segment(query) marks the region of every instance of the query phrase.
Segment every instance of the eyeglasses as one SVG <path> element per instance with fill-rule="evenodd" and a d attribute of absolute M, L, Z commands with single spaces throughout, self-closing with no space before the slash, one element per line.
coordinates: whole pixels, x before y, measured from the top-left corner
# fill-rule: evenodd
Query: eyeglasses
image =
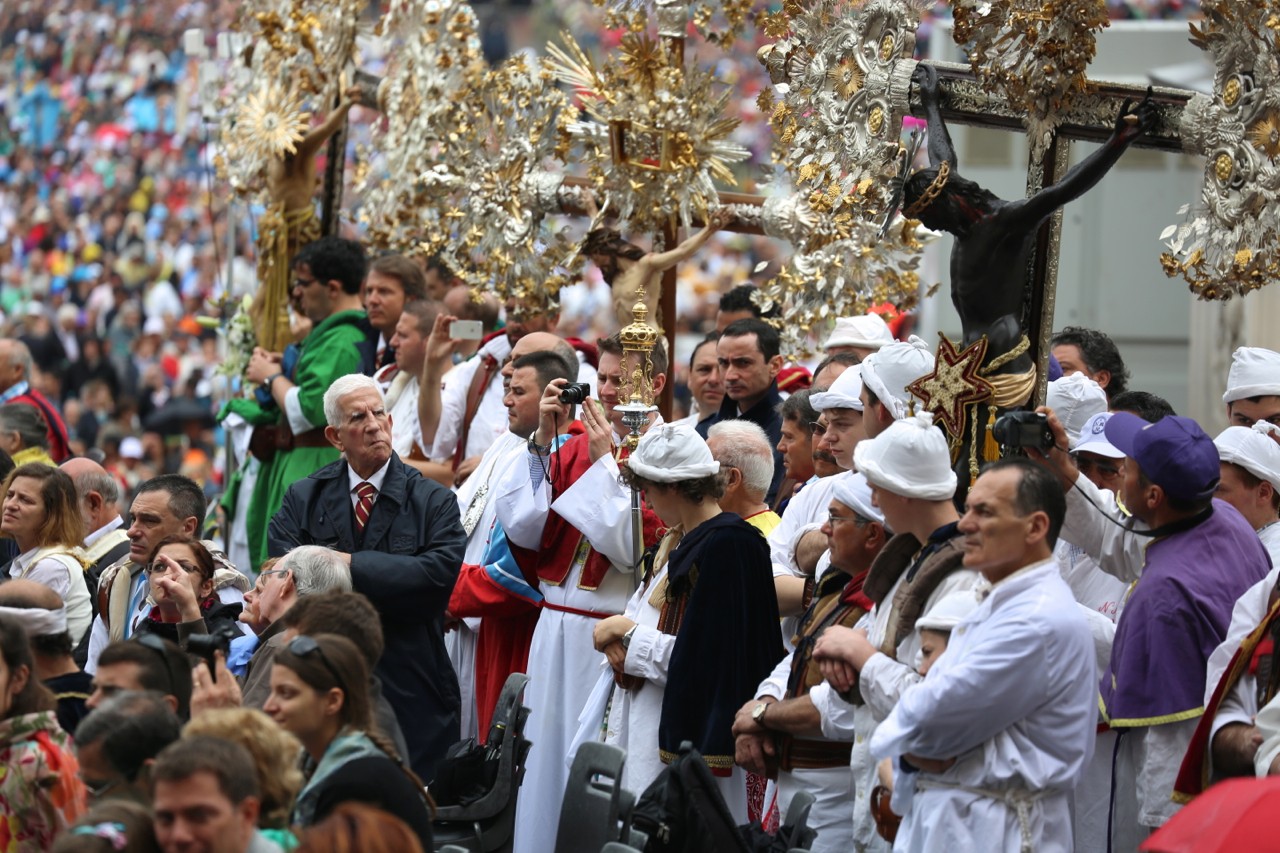
<path fill-rule="evenodd" d="M 287 568 L 282 569 L 275 569 L 259 572 L 259 578 L 266 578 L 275 575 L 281 575 L 289 573 L 291 570 Z"/>
<path fill-rule="evenodd" d="M 1077 453 L 1072 455 L 1073 460 L 1082 473 L 1088 474 L 1090 470 L 1096 471 L 1099 476 L 1113 477 L 1121 475 L 1121 470 L 1119 466 L 1101 461 L 1093 458 L 1083 456 Z"/>
<path fill-rule="evenodd" d="M 167 565 L 157 561 L 147 566 L 146 570 L 148 574 L 155 574 L 162 573 L 167 570 Z M 201 574 L 201 569 L 197 566 L 187 562 L 175 561 L 179 567 L 189 574 Z"/>
<path fill-rule="evenodd" d="M 827 428 L 827 425 L 819 421 L 809 422 L 808 425 L 812 433 L 818 435 L 824 435 Z"/>
<path fill-rule="evenodd" d="M 304 289 L 318 282 L 318 279 L 304 279 L 295 277 L 291 283 L 291 289 L 297 288 Z"/>
<path fill-rule="evenodd" d="M 863 527 L 873 522 L 873 520 L 865 517 L 856 513 L 851 516 L 839 516 L 833 513 L 829 512 L 827 516 L 828 523 L 833 526 L 842 522 L 852 522 L 858 527 Z"/>
<path fill-rule="evenodd" d="M 159 654 L 163 662 L 168 683 L 168 694 L 178 696 L 178 680 L 174 670 L 169 649 L 169 644 L 163 639 L 153 634 L 144 633 L 135 635 L 132 639 L 142 646 Z"/>
<path fill-rule="evenodd" d="M 321 647 L 315 639 L 306 635 L 298 635 L 287 644 L 287 651 L 301 658 L 305 658 L 314 654 L 318 656 L 322 664 L 338 685 L 345 685 L 345 679 L 340 676 L 334 668 Z"/>

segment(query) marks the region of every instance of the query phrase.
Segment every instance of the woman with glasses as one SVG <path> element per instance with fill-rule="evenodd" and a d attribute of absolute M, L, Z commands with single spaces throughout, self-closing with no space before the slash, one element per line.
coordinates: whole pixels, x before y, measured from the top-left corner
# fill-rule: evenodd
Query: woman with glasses
<path fill-rule="evenodd" d="M 84 524 L 72 479 L 59 469 L 38 463 L 27 463 L 14 469 L 4 483 L 2 509 L 0 513 L 0 534 L 15 540 L 19 553 L 9 568 L 9 577 L 34 581 L 49 587 L 61 597 L 66 607 L 67 629 L 74 647 L 78 645 L 89 628 L 93 618 L 92 607 L 85 571 L 90 562 L 81 546 L 85 537 Z"/>
<path fill-rule="evenodd" d="M 153 549 L 146 563 L 150 597 L 153 605 L 146 619 L 141 621 L 135 631 L 139 634 L 151 633 L 180 644 L 188 634 L 217 634 L 228 629 L 240 633 L 239 618 L 242 608 L 240 601 L 225 605 L 217 594 L 217 573 L 213 557 L 206 547 L 197 539 L 181 535 L 170 535 L 160 540 Z"/>
<path fill-rule="evenodd" d="M 598 736 L 607 704 L 605 740 L 627 750 L 622 786 L 643 792 L 685 742 L 690 740 L 719 779 L 721 791 L 738 824 L 747 821 L 747 785 L 744 771 L 734 765 L 734 715 L 783 656 L 768 545 L 762 535 L 736 514 L 722 511 L 717 501 L 724 494 L 726 477 L 705 441 L 688 425 L 651 427 L 621 470 L 625 483 L 639 489 L 670 532 L 644 559 L 644 580 L 622 615 L 600 620 L 594 631 L 594 645 L 607 656 L 615 685 L 610 702 L 605 680 L 595 690 L 586 721 L 583 734 Z"/>
<path fill-rule="evenodd" d="M 372 805 L 400 818 L 412 828 L 426 850 L 432 849 L 429 802 L 422 782 L 396 756 L 395 748 L 373 726 L 369 690 L 370 676 L 365 658 L 351 641 L 330 633 L 315 636 L 299 635 L 277 652 L 271 674 L 271 692 L 263 710 L 282 727 L 297 737 L 304 747 L 303 771 L 308 779 L 297 797 L 293 812 L 293 825 L 305 828 L 321 821 L 342 802 L 355 801 Z"/>
<path fill-rule="evenodd" d="M 86 790 L 78 775 L 79 766 L 69 744 L 69 738 L 57 723 L 55 697 L 34 676 L 33 661 L 25 631 L 16 620 L 0 615 L 0 766 L 6 769 L 0 776 L 0 851 L 22 853 L 49 849 L 57 835 L 66 830 L 86 809 Z"/>

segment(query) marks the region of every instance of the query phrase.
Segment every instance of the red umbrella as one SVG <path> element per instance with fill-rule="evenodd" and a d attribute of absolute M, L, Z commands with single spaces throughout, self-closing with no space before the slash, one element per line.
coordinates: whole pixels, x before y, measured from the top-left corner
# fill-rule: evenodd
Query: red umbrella
<path fill-rule="evenodd" d="M 110 123 L 106 123 L 96 128 L 93 135 L 95 140 L 101 142 L 105 142 L 113 145 L 129 137 L 130 133 L 126 128 L 118 124 Z"/>
<path fill-rule="evenodd" d="M 1168 822 L 1149 837 L 1138 849 L 1152 853 L 1249 853 L 1280 853 L 1280 832 L 1276 831 L 1275 815 L 1280 808 L 1280 776 L 1261 779 L 1243 778 L 1230 779 L 1212 786 L 1180 811 Z"/>

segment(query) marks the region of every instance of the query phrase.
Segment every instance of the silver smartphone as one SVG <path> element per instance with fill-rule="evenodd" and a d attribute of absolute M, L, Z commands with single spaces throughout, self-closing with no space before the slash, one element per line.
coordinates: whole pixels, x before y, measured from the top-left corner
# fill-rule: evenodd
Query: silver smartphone
<path fill-rule="evenodd" d="M 461 340 L 479 340 L 483 338 L 483 329 L 481 321 L 473 320 L 457 320 L 450 323 L 449 332 L 450 339 Z"/>

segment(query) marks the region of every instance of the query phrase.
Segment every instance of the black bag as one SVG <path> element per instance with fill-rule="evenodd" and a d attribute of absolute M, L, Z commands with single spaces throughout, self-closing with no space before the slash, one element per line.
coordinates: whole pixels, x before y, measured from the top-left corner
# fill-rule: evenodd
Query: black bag
<path fill-rule="evenodd" d="M 688 741 L 681 745 L 680 755 L 665 768 L 641 796 L 632 813 L 633 826 L 647 834 L 649 838 L 645 853 L 747 853 L 741 834 L 718 788 L 714 777 L 698 752 Z"/>
<path fill-rule="evenodd" d="M 435 777 L 429 785 L 430 792 L 437 806 L 463 806 L 480 799 L 492 789 L 497 778 L 498 762 L 494 749 L 479 744 L 472 737 L 452 745 L 437 768 Z"/>

